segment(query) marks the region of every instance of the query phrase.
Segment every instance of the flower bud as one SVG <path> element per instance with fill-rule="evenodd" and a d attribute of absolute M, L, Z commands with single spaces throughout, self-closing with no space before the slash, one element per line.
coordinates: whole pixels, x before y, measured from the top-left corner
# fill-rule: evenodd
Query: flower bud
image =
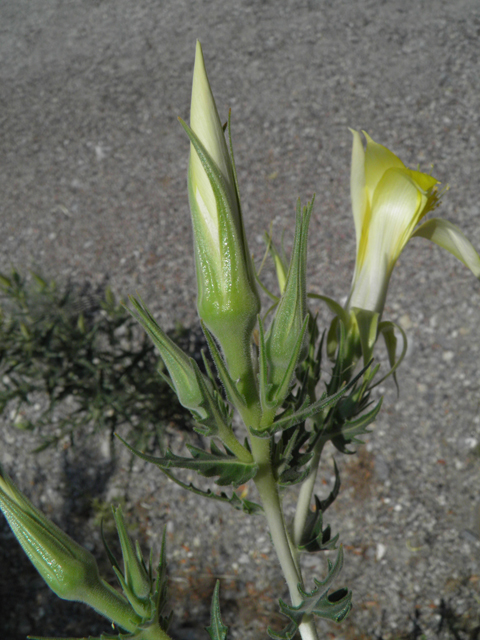
<path fill-rule="evenodd" d="M 114 564 L 114 569 L 125 593 L 129 601 L 137 613 L 144 618 L 151 619 L 153 612 L 153 602 L 150 597 L 154 594 L 154 585 L 151 576 L 147 570 L 138 543 L 135 549 L 126 529 L 122 511 L 120 507 L 113 509 L 113 513 L 121 546 L 124 566 L 124 571 L 122 575 L 118 569 Z"/>
<path fill-rule="evenodd" d="M 35 567 L 50 588 L 62 599 L 84 602 L 126 630 L 133 631 L 141 621 L 126 600 L 100 578 L 97 564 L 93 555 L 74 541 L 49 520 L 20 492 L 0 465 L 0 506 L 14 534 Z"/>
<path fill-rule="evenodd" d="M 233 158 L 229 153 L 224 134 L 205 69 L 201 45 L 197 42 L 192 92 L 190 128 L 182 122 L 191 142 L 191 147 L 188 176 L 189 199 L 193 225 L 198 294 L 197 304 L 199 315 L 221 346 L 231 375 L 235 380 L 243 376 L 250 360 L 251 336 L 260 307 L 260 302 L 256 286 L 252 261 L 248 249 L 241 212 L 240 201 Z"/>
<path fill-rule="evenodd" d="M 198 375 L 202 375 L 194 363 L 163 331 L 143 303 L 132 296 L 128 297 L 135 309 L 131 312 L 150 336 L 158 350 L 170 376 L 171 384 L 173 387 L 182 406 L 195 413 L 201 418 L 206 418 L 206 413 L 202 406 L 205 400 L 203 393 L 198 380 Z M 211 388 L 210 381 L 203 375 L 206 387 Z"/>
<path fill-rule="evenodd" d="M 282 383 L 286 371 L 294 369 L 295 365 L 306 357 L 307 348 L 306 335 L 307 300 L 306 295 L 306 269 L 308 228 L 313 206 L 313 200 L 302 211 L 299 199 L 297 205 L 296 225 L 293 249 L 284 289 L 276 310 L 274 318 L 266 336 L 266 353 L 270 368 L 270 382 L 273 387 L 273 392 Z"/>

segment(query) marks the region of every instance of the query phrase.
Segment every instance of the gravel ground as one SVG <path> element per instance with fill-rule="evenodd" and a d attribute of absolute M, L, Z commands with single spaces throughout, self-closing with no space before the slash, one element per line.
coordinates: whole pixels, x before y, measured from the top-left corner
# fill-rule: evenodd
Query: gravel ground
<path fill-rule="evenodd" d="M 262 259 L 262 234 L 273 219 L 275 233 L 292 232 L 295 200 L 317 194 L 309 248 L 309 289 L 341 300 L 348 292 L 354 262 L 355 240 L 349 202 L 350 127 L 364 130 L 397 153 L 409 166 L 434 167 L 434 175 L 450 188 L 438 213 L 459 225 L 480 249 L 478 186 L 480 177 L 480 7 L 477 0 L 372 1 L 322 0 L 155 1 L 151 0 L 2 0 L 0 7 L 0 185 L 1 201 L 0 270 L 33 268 L 62 282 L 108 282 L 119 296 L 138 290 L 167 329 L 178 319 L 187 327 L 195 325 L 195 282 L 185 178 L 189 145 L 175 118 L 187 118 L 196 37 L 201 40 L 220 114 L 232 108 L 233 134 L 247 233 L 256 261 Z M 384 407 L 375 429 L 357 456 L 339 460 L 344 488 L 329 514 L 346 547 L 343 582 L 354 591 L 354 609 L 344 626 L 322 626 L 327 637 L 436 638 L 478 638 L 480 633 L 480 424 L 478 283 L 462 265 L 423 240 L 414 240 L 401 257 L 392 280 L 384 316 L 402 324 L 411 342 L 407 359 L 399 375 L 400 395 L 386 382 Z M 100 554 L 99 517 L 110 500 L 122 501 L 135 532 L 145 545 L 158 544 L 163 525 L 167 526 L 176 639 L 202 638 L 215 578 L 222 578 L 222 607 L 233 638 L 264 639 L 266 623 L 280 623 L 274 600 L 286 592 L 263 522 L 184 494 L 154 470 L 136 462 L 130 475 L 128 455 L 117 446 L 114 456 L 103 436 L 81 437 L 76 447 L 29 455 L 34 439 L 5 422 L 0 435 L 0 460 L 27 494 L 70 533 Z M 80 606 L 53 599 L 17 548 L 3 520 L 0 524 L 0 631 L 4 640 L 19 640 L 29 633 L 68 635 L 96 634 L 109 630 Z M 317 491 L 324 494 L 332 482 L 331 460 L 326 456 Z M 321 560 L 309 558 L 308 576 L 322 576 Z M 172 427 L 168 435 L 174 448 L 180 447 L 185 434 Z M 329 314 L 320 307 L 320 318 L 326 322 Z"/>

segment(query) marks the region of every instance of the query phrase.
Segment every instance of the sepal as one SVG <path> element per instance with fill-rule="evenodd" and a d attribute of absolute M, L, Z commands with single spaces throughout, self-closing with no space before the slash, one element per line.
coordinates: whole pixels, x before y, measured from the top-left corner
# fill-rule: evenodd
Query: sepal
<path fill-rule="evenodd" d="M 274 402 L 278 405 L 285 399 L 297 363 L 302 361 L 307 356 L 307 346 L 305 338 L 308 321 L 306 298 L 306 272 L 308 227 L 313 209 L 314 197 L 302 211 L 300 200 L 297 201 L 296 222 L 294 244 L 285 286 L 273 319 L 265 339 L 267 357 L 269 364 L 269 379 L 273 386 Z"/>
<path fill-rule="evenodd" d="M 204 384 L 200 386 L 199 381 L 194 360 L 186 355 L 162 330 L 141 299 L 130 296 L 129 299 L 134 309 L 128 309 L 148 334 L 157 348 L 164 363 L 170 375 L 171 382 L 181 404 L 192 412 L 198 417 L 205 418 L 205 413 L 202 407 L 205 401 L 205 391 L 201 386 L 208 389 L 210 382 L 205 377 Z"/>
<path fill-rule="evenodd" d="M 209 626 L 205 628 L 212 640 L 227 640 L 228 627 L 223 624 L 221 618 L 219 596 L 219 589 L 220 583 L 217 579 L 212 599 L 211 608 L 211 622 Z"/>

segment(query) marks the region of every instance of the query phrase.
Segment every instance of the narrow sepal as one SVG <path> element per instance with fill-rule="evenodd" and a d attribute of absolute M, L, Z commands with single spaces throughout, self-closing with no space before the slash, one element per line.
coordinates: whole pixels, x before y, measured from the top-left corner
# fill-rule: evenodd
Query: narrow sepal
<path fill-rule="evenodd" d="M 229 628 L 222 623 L 220 608 L 219 595 L 220 580 L 217 580 L 212 598 L 211 609 L 211 624 L 205 628 L 212 640 L 226 640 L 228 629 Z"/>
<path fill-rule="evenodd" d="M 269 400 L 269 397 L 271 389 L 271 385 L 268 380 L 268 364 L 265 340 L 265 336 L 263 322 L 260 316 L 258 316 L 259 338 L 259 353 L 258 357 L 259 367 L 259 386 L 261 407 L 263 412 L 271 410 L 275 407 L 275 404 Z"/>
<path fill-rule="evenodd" d="M 231 378 L 222 356 L 219 351 L 211 334 L 202 321 L 202 327 L 219 377 L 223 384 L 228 397 L 234 406 L 238 409 L 244 408 L 246 405 L 245 399 L 243 395 L 239 393 L 235 381 Z"/>
<path fill-rule="evenodd" d="M 197 415 L 196 426 L 193 428 L 198 432 L 207 437 L 212 437 L 218 435 L 224 428 L 228 429 L 230 420 L 228 407 L 219 395 L 211 392 L 206 383 L 205 377 L 201 372 L 196 362 L 192 360 L 192 367 L 197 380 L 198 385 L 203 397 L 203 401 L 201 407 L 204 412 L 204 418 Z"/>
<path fill-rule="evenodd" d="M 392 375 L 397 389 L 397 393 L 399 393 L 399 389 L 396 375 L 396 371 L 405 357 L 408 346 L 408 342 L 406 334 L 401 326 L 391 321 L 382 321 L 378 327 L 378 332 L 383 336 L 387 350 L 390 366 L 390 371 L 378 381 L 371 388 L 378 385 L 391 375 Z M 397 346 L 398 341 L 395 335 L 395 329 L 399 331 L 402 337 L 403 344 L 401 353 L 398 358 L 396 358 Z"/>
<path fill-rule="evenodd" d="M 284 430 L 294 426 L 318 414 L 327 407 L 332 405 L 340 398 L 361 378 L 365 371 L 365 368 L 360 373 L 339 391 L 329 396 L 325 393 L 314 403 L 308 405 L 308 399 L 305 403 L 299 410 L 292 413 L 288 411 L 278 417 L 269 428 L 261 430 L 251 429 L 252 434 L 259 437 L 268 437 L 281 430 Z"/>
<path fill-rule="evenodd" d="M 292 380 L 300 355 L 303 345 L 309 321 L 309 314 L 307 314 L 305 318 L 289 362 L 285 370 L 284 376 L 280 384 L 276 390 L 272 399 L 274 406 L 279 406 L 285 398 L 291 385 Z"/>

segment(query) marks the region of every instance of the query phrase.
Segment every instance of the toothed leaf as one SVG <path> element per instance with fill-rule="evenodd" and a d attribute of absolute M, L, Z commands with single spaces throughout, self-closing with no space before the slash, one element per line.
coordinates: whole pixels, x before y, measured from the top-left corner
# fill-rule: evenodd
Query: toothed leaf
<path fill-rule="evenodd" d="M 175 468 L 191 469 L 207 478 L 218 476 L 215 481 L 219 486 L 231 485 L 237 487 L 254 477 L 258 469 L 258 465 L 240 462 L 231 452 L 223 453 L 212 441 L 211 446 L 213 452 L 209 453 L 191 445 L 186 445 L 193 458 L 188 458 L 175 455 L 169 449 L 162 458 L 143 453 L 133 448 L 120 438 L 125 445 L 136 455 L 142 459 L 155 465 L 162 470 L 167 470 Z"/>
<path fill-rule="evenodd" d="M 212 640 L 226 640 L 227 637 L 228 627 L 223 624 L 221 618 L 219 596 L 219 590 L 220 582 L 217 580 L 212 599 L 211 610 L 211 624 L 205 628 Z"/>

